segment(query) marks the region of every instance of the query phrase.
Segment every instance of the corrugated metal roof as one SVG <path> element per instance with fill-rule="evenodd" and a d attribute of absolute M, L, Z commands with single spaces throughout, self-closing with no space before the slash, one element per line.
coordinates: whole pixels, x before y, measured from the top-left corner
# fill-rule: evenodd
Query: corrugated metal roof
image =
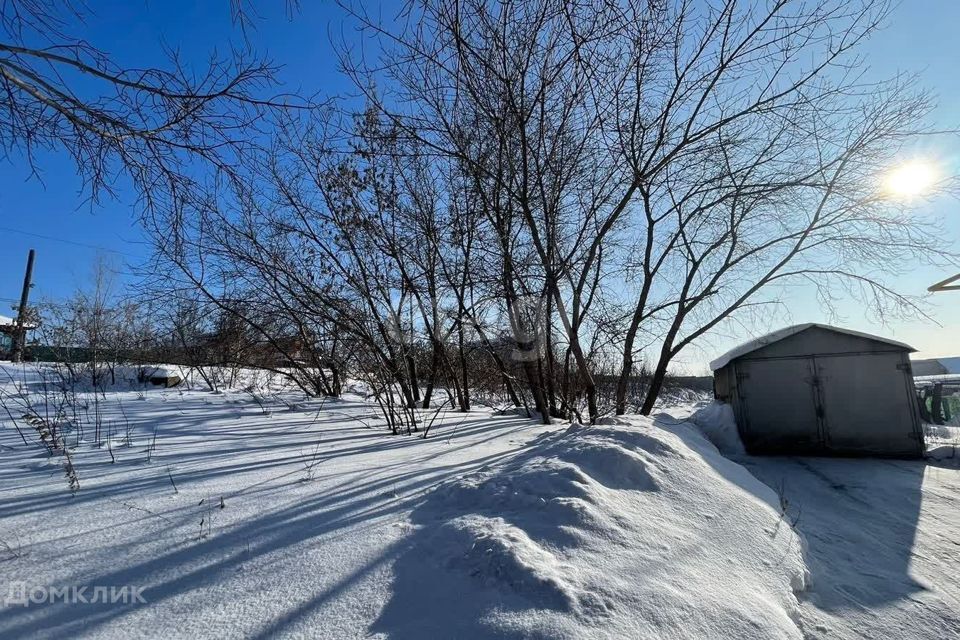
<path fill-rule="evenodd" d="M 710 363 L 711 370 L 715 371 L 725 366 L 732 360 L 810 328 L 816 327 L 835 332 L 885 343 L 905 349 L 912 352 L 916 349 L 904 343 L 866 333 L 819 323 L 803 323 L 778 330 L 744 343 L 732 349 Z"/>

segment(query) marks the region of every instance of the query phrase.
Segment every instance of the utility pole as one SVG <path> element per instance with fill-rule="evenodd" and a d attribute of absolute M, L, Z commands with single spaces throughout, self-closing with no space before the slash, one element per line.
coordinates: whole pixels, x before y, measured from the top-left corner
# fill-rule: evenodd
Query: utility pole
<path fill-rule="evenodd" d="M 26 326 L 25 328 L 29 292 L 32 285 L 32 276 L 35 254 L 34 249 L 30 249 L 29 252 L 20 303 L 18 310 L 17 324 L 14 339 L 12 358 L 12 362 L 21 362 L 26 340 Z"/>

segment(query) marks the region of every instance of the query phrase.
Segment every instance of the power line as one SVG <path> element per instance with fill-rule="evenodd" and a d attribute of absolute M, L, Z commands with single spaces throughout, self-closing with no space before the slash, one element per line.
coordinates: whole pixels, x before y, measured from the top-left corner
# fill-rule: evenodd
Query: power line
<path fill-rule="evenodd" d="M 136 259 L 139 257 L 118 250 L 71 240 L 30 232 L 3 226 L 0 226 L 0 231 L 4 231 L 47 240 L 97 250 L 113 253 Z"/>

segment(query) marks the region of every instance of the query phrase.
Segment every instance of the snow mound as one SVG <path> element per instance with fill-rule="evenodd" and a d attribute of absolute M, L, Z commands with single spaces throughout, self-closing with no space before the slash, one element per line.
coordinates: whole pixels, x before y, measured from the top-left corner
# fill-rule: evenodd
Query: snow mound
<path fill-rule="evenodd" d="M 689 422 L 675 421 L 665 428 L 647 418 L 629 418 L 629 424 L 579 425 L 539 435 L 524 451 L 434 489 L 411 514 L 413 534 L 394 565 L 393 596 L 370 631 L 397 638 L 427 636 L 440 630 L 448 637 L 703 637 L 801 638 L 796 593 L 805 590 L 809 577 L 802 557 L 802 542 L 777 510 L 777 495 L 742 468 L 724 457 Z"/>
<path fill-rule="evenodd" d="M 960 443 L 960 428 L 947 425 L 937 425 L 924 422 L 923 426 L 926 440 L 942 443 L 947 442 Z"/>
<path fill-rule="evenodd" d="M 446 559 L 447 567 L 469 575 L 484 586 L 496 589 L 504 587 L 527 598 L 538 607 L 566 612 L 579 612 L 602 609 L 602 603 L 569 580 L 557 555 L 530 538 L 524 530 L 510 524 L 502 518 L 471 514 L 456 518 L 443 524 L 433 539 L 432 549 L 438 557 Z"/>
<path fill-rule="evenodd" d="M 927 449 L 926 454 L 927 459 L 938 463 L 942 466 L 960 467 L 960 453 L 958 449 L 960 445 L 960 427 L 948 425 L 937 425 L 924 423 L 925 440 Z"/>
<path fill-rule="evenodd" d="M 726 403 L 714 401 L 699 410 L 690 417 L 690 421 L 699 427 L 710 441 L 716 446 L 719 451 L 727 455 L 745 455 L 745 448 L 740 438 L 732 406 Z"/>

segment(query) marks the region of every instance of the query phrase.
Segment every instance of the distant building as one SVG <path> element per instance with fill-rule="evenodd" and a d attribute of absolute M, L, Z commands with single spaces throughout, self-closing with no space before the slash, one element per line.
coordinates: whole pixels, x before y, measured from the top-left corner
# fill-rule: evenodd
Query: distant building
<path fill-rule="evenodd" d="M 810 323 L 789 327 L 741 345 L 711 363 L 716 398 L 732 404 L 741 438 L 750 454 L 873 455 L 899 457 L 918 457 L 924 454 L 923 431 L 913 384 L 909 354 L 915 350 L 908 345 L 880 337 L 829 326 Z"/>
<path fill-rule="evenodd" d="M 10 355 L 13 345 L 13 340 L 16 334 L 17 326 L 16 319 L 0 315 L 0 358 L 6 358 Z M 34 324 L 27 323 L 26 327 L 28 330 L 37 328 Z"/>
<path fill-rule="evenodd" d="M 915 377 L 934 376 L 960 375 L 960 357 L 942 357 L 944 358 L 921 359 L 912 360 L 913 373 Z"/>
<path fill-rule="evenodd" d="M 15 319 L 0 315 L 0 357 L 10 353 L 13 345 L 13 338 L 16 328 L 16 323 Z"/>

